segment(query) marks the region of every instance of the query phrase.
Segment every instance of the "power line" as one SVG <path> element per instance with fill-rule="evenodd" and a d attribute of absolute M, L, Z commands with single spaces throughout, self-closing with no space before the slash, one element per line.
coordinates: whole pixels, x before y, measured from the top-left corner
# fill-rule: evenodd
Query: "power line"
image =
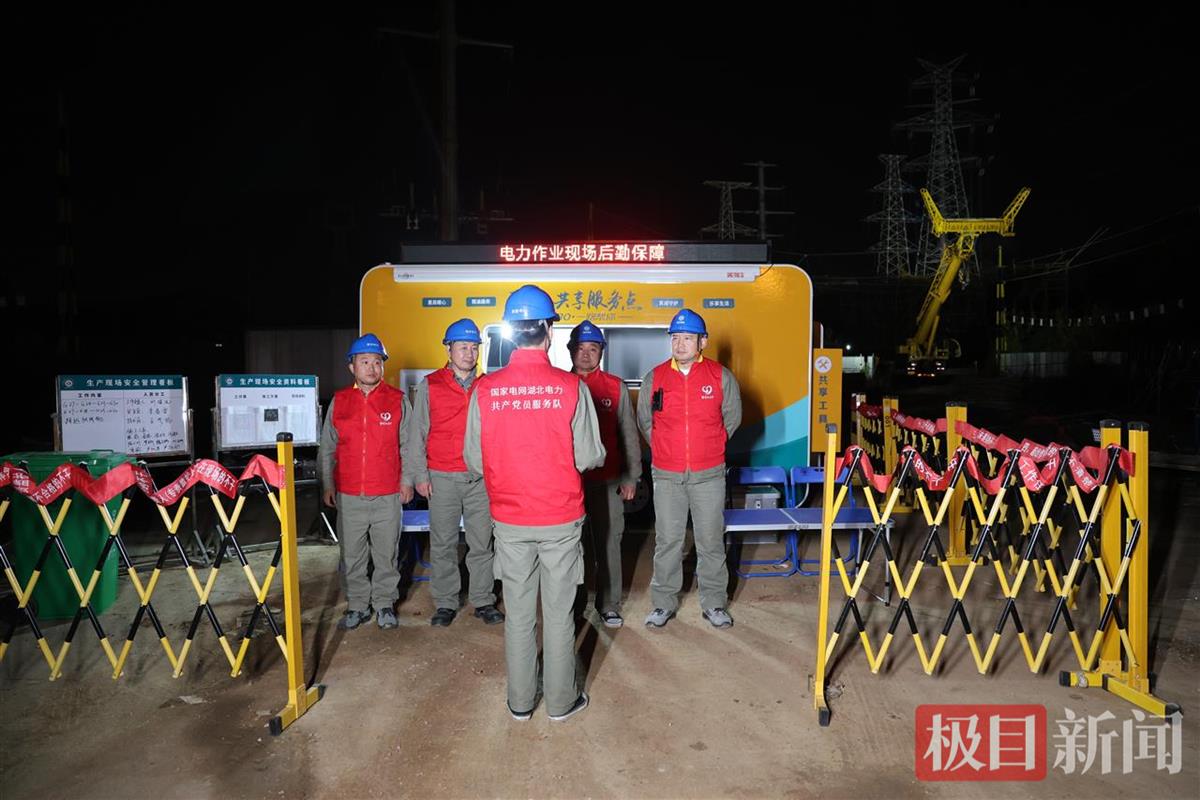
<path fill-rule="evenodd" d="M 1196 212 L 1200 207 L 1193 205 L 1189 205 L 1144 223 L 1092 240 L 1092 245 L 1114 240 L 1151 227 L 1179 216 Z M 1034 257 L 1024 262 L 1015 262 L 1013 267 L 1037 267 L 1041 261 L 1053 261 L 1065 255 L 1070 250 L 1079 249 L 1076 247 L 1064 248 L 1052 253 Z"/>
<path fill-rule="evenodd" d="M 1170 240 L 1173 236 L 1168 236 L 1155 241 L 1082 262 L 1074 263 L 1037 273 L 1006 278 L 1005 282 L 1013 282 L 1063 273 L 1086 266 L 1090 266 L 1154 247 Z"/>

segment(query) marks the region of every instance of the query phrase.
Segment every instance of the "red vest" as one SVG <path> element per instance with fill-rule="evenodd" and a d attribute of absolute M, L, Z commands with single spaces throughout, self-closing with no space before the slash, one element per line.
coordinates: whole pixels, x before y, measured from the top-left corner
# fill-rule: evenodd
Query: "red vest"
<path fill-rule="evenodd" d="M 652 465 L 660 469 L 672 472 L 700 471 L 724 464 L 727 436 L 722 413 L 722 366 L 715 361 L 707 358 L 693 363 L 688 375 L 674 368 L 671 359 L 653 369 L 653 393 L 663 392 L 663 409 L 652 413 Z"/>
<path fill-rule="evenodd" d="M 444 472 L 465 472 L 467 468 L 463 458 L 463 449 L 468 403 L 475 386 L 473 382 L 470 389 L 465 391 L 458 382 L 452 369 L 447 367 L 427 375 L 430 426 L 426 444 L 427 452 L 427 465 L 429 469 Z"/>
<path fill-rule="evenodd" d="M 398 442 L 403 410 L 403 392 L 382 382 L 366 396 L 355 385 L 335 392 L 333 422 L 338 438 L 333 481 L 338 492 L 351 495 L 382 496 L 399 492 L 401 480 L 401 456 Z"/>
<path fill-rule="evenodd" d="M 477 379 L 475 395 L 480 414 L 481 448 L 485 481 L 493 519 L 504 524 L 527 526 L 559 525 L 577 520 L 584 515 L 582 480 L 575 466 L 572 421 L 579 399 L 579 377 L 552 366 L 546 353 L 540 350 L 516 349 L 506 367 Z"/>
<path fill-rule="evenodd" d="M 620 396 L 621 380 L 615 376 L 597 369 L 587 375 L 580 375 L 581 380 L 587 385 L 593 399 L 598 420 L 601 439 L 606 451 L 606 458 L 603 466 L 583 473 L 583 479 L 588 482 L 618 480 L 622 470 L 622 454 L 619 442 L 618 410 Z"/>

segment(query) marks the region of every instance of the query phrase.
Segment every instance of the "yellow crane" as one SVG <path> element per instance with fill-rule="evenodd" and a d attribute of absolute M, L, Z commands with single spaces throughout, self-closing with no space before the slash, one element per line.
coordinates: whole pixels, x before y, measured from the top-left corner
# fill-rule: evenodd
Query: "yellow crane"
<path fill-rule="evenodd" d="M 918 314 L 915 333 L 899 348 L 900 353 L 908 356 L 907 372 L 911 375 L 932 375 L 941 371 L 949 355 L 949 347 L 935 343 L 942 307 L 948 298 L 963 263 L 973 253 L 976 237 L 986 233 L 997 233 L 1008 238 L 1015 235 L 1013 229 L 1016 216 L 1030 194 L 1030 189 L 1026 187 L 1021 189 L 1000 218 L 969 218 L 947 219 L 941 213 L 927 189 L 920 190 L 935 235 L 958 234 L 956 239 L 946 242 L 937 270 Z"/>

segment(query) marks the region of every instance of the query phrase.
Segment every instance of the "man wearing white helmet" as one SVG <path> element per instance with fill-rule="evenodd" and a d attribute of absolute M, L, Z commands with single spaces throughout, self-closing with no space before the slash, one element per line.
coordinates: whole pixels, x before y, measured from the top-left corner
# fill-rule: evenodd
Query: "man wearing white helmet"
<path fill-rule="evenodd" d="M 469 402 L 463 457 L 468 467 L 484 476 L 495 526 L 496 574 L 502 581 L 506 612 L 505 635 L 508 711 L 518 721 L 530 719 L 537 701 L 537 605 L 540 591 L 543 629 L 543 692 L 549 719 L 563 721 L 586 708 L 590 700 L 576 681 L 573 603 L 583 576 L 581 532 L 585 517 L 581 472 L 601 466 L 605 457 L 590 392 L 578 376 L 552 366 L 547 352 L 551 341 L 551 323 L 559 318 L 549 295 L 537 286 L 525 285 L 513 292 L 505 303 L 504 320 L 509 324 L 515 349 L 507 366 L 480 378 Z"/>
<path fill-rule="evenodd" d="M 742 413 L 739 384 L 728 369 L 701 354 L 709 339 L 703 317 L 686 308 L 674 316 L 668 329 L 672 357 L 644 375 L 638 401 L 638 425 L 651 447 L 656 523 L 654 566 L 651 587 L 653 609 L 646 619 L 646 626 L 661 628 L 677 613 L 682 582 L 682 553 L 689 511 L 692 519 L 701 607 L 704 618 L 717 628 L 727 628 L 734 623 L 727 610 L 728 571 L 724 546 L 725 444 L 740 425 Z"/>
<path fill-rule="evenodd" d="M 492 524 L 487 493 L 481 474 L 469 471 L 462 457 L 468 404 L 474 391 L 481 335 L 474 321 L 462 318 L 448 326 L 443 339 L 449 361 L 444 368 L 428 374 L 413 391 L 413 430 L 410 466 L 416 492 L 428 499 L 430 515 L 430 560 L 432 567 L 430 586 L 435 610 L 430 622 L 434 626 L 449 626 L 457 614 L 461 585 L 458 553 L 460 518 L 465 530 L 467 547 L 466 562 L 469 578 L 468 600 L 475 608 L 474 615 L 488 625 L 503 623 L 505 617 L 495 606 L 492 536 Z"/>
<path fill-rule="evenodd" d="M 595 404 L 606 459 L 601 467 L 584 474 L 587 533 L 584 538 L 585 566 L 595 573 L 596 607 L 606 627 L 622 627 L 623 621 L 621 614 L 622 578 L 621 541 L 625 526 L 623 502 L 633 499 L 642 470 L 640 441 L 632 403 L 624 380 L 599 368 L 606 343 L 602 330 L 586 319 L 572 330 L 567 347 L 572 359 L 573 370 L 587 386 Z"/>
<path fill-rule="evenodd" d="M 379 628 L 395 628 L 398 624 L 393 608 L 399 597 L 398 549 L 402 520 L 402 504 L 412 499 L 412 481 L 401 453 L 408 448 L 411 408 L 403 392 L 385 383 L 383 364 L 389 355 L 378 337 L 369 332 L 355 340 L 347 354 L 348 367 L 356 383 L 336 392 L 329 405 L 320 442 L 319 465 L 324 503 L 338 508 L 337 522 L 347 610 L 337 626 L 350 631 L 371 619 L 374 610 Z"/>

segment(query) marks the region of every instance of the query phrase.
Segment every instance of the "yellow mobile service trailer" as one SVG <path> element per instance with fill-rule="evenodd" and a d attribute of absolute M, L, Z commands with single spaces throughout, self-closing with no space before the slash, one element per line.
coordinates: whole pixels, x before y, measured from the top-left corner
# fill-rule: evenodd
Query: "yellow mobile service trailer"
<path fill-rule="evenodd" d="M 471 317 L 482 330 L 481 368 L 489 372 L 506 364 L 513 345 L 504 336 L 502 310 L 508 294 L 526 282 L 540 286 L 553 297 L 562 320 L 554 324 L 551 358 L 557 366 L 571 368 L 566 346 L 570 330 L 585 318 L 602 328 L 608 341 L 601 368 L 623 378 L 635 394 L 644 373 L 669 357 L 668 323 L 679 308 L 692 308 L 705 318 L 710 337 L 705 354 L 730 368 L 740 383 L 744 409 L 742 426 L 729 445 L 730 464 L 795 466 L 809 464 L 812 288 L 809 276 L 795 265 L 770 263 L 762 244 L 630 243 L 404 246 L 403 264 L 384 263 L 369 270 L 361 280 L 360 331 L 379 334 L 389 352 L 385 379 L 407 391 L 427 373 L 446 365 L 442 336 L 451 321 Z"/>

